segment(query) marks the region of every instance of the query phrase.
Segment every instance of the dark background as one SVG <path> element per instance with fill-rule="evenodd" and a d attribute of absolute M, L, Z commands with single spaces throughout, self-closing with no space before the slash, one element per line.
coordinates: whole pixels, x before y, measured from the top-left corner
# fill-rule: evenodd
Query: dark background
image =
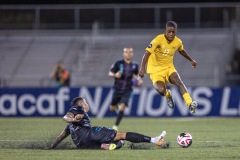
<path fill-rule="evenodd" d="M 174 0 L 137 0 L 101 0 L 0 0 L 0 4 L 94 4 L 113 3 L 194 3 L 213 2 L 217 3 L 222 2 L 240 2 L 237 0 L 224 0 L 220 1 L 214 0 L 184 0 L 180 1 Z"/>

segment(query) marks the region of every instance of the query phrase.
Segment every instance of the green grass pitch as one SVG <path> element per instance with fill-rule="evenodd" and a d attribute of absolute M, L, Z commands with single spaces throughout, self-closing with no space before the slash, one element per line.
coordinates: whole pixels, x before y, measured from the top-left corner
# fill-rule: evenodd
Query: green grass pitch
<path fill-rule="evenodd" d="M 119 129 L 121 131 L 130 131 L 137 132 L 154 137 L 160 134 L 164 130 L 168 131 L 164 142 L 170 142 L 170 148 L 166 149 L 162 149 L 150 144 L 140 144 L 144 148 L 136 149 L 130 149 L 130 143 L 126 143 L 122 149 L 113 151 L 95 150 L 76 150 L 72 142 L 70 136 L 59 145 L 57 149 L 51 150 L 47 150 L 47 147 L 63 129 L 66 124 L 61 118 L 0 118 L 0 159 L 7 160 L 12 160 L 16 159 L 23 160 L 73 160 L 77 159 L 92 160 L 144 160 L 148 159 L 153 160 L 163 159 L 170 160 L 184 160 L 182 159 L 193 160 L 199 159 L 208 160 L 214 160 L 219 159 L 223 160 L 236 159 L 240 159 L 240 118 L 124 118 Z M 177 143 L 176 139 L 178 134 L 185 131 L 189 132 L 193 137 L 193 144 L 188 148 L 180 148 Z M 104 126 L 111 127 L 116 118 L 94 119 L 96 118 L 91 118 L 93 126 Z"/>

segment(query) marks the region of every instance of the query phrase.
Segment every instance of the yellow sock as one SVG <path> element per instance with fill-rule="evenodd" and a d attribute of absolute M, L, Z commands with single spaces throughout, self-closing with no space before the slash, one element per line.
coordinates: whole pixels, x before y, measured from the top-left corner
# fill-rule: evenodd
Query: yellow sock
<path fill-rule="evenodd" d="M 166 98 L 169 98 L 170 96 L 170 91 L 168 90 L 166 90 L 166 95 L 165 93 Z"/>
<path fill-rule="evenodd" d="M 189 93 L 187 92 L 183 94 L 183 98 L 187 106 L 189 107 L 189 106 L 192 101 L 192 99 Z"/>

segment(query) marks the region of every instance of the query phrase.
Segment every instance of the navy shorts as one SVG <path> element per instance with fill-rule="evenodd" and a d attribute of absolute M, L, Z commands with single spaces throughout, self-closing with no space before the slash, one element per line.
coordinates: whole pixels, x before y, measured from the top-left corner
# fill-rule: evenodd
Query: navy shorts
<path fill-rule="evenodd" d="M 103 143 L 109 144 L 113 142 L 117 132 L 111 128 L 101 127 L 93 127 L 86 130 L 88 130 L 88 131 L 84 133 L 84 131 L 80 132 L 77 133 L 77 137 L 75 137 L 75 140 L 81 140 L 77 142 L 79 143 L 75 143 L 79 149 L 101 149 L 102 142 Z"/>
<path fill-rule="evenodd" d="M 113 141 L 115 137 L 117 132 L 115 132 L 117 131 L 111 128 L 101 127 L 92 127 L 88 137 L 88 141 L 93 141 L 101 143 L 109 143 L 113 142 Z"/>
<path fill-rule="evenodd" d="M 77 148 L 82 149 L 101 149 L 102 142 L 103 143 L 109 144 L 113 142 L 117 132 L 111 128 L 101 127 L 84 127 L 76 126 L 71 123 L 70 123 L 66 126 L 65 131 L 69 134 L 71 134 L 72 139 Z"/>
<path fill-rule="evenodd" d="M 118 89 L 114 89 L 113 95 L 112 98 L 111 105 L 116 105 L 120 103 L 124 103 L 127 107 L 128 106 L 128 102 L 131 96 L 132 90 L 123 91 Z"/>

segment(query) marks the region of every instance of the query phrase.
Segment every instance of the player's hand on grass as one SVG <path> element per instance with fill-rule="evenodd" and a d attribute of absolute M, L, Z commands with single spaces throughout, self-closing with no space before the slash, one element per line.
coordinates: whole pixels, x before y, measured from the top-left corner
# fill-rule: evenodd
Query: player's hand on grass
<path fill-rule="evenodd" d="M 194 60 L 192 60 L 191 63 L 193 69 L 195 69 L 197 65 L 197 62 Z"/>

